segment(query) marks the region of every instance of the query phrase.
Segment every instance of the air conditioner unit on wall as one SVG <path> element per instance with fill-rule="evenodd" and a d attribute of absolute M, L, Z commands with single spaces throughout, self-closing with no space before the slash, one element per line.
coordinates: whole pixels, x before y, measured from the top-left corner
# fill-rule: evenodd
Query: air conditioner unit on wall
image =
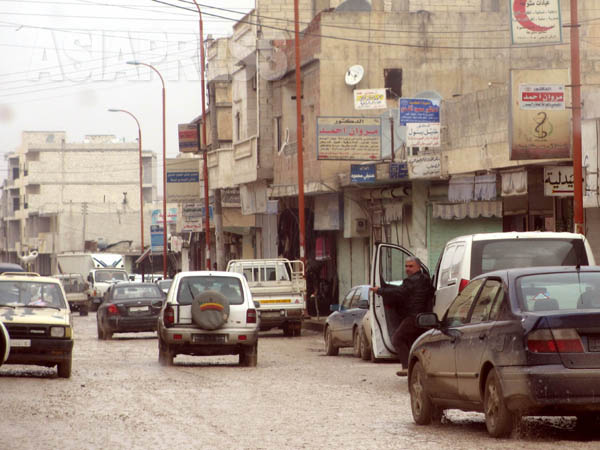
<path fill-rule="evenodd" d="M 363 218 L 356 218 L 354 224 L 354 231 L 357 233 L 363 233 L 367 232 L 367 219 Z"/>

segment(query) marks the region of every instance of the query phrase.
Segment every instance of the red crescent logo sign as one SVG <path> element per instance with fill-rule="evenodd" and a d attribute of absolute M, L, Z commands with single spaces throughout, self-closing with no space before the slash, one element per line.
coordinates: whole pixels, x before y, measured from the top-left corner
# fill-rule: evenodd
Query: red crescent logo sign
<path fill-rule="evenodd" d="M 527 4 L 527 0 L 514 0 L 513 5 L 513 12 L 514 18 L 518 21 L 520 25 L 529 30 L 537 32 L 542 32 L 547 31 L 553 28 L 552 26 L 546 27 L 540 26 L 531 21 L 527 14 L 526 8 Z"/>

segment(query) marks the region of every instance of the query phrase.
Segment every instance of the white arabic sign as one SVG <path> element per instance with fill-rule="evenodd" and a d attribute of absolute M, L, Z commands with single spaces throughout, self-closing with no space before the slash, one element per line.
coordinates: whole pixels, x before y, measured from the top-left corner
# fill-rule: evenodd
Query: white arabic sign
<path fill-rule="evenodd" d="M 440 147 L 440 123 L 407 123 L 406 126 L 406 145 L 409 147 Z"/>
<path fill-rule="evenodd" d="M 512 4 L 511 11 L 511 32 L 513 44 L 533 44 L 560 43 L 562 40 L 562 31 L 560 9 L 560 0 L 511 0 Z"/>
<path fill-rule="evenodd" d="M 354 102 L 356 110 L 375 109 L 383 109 L 387 108 L 386 97 L 386 92 L 385 87 L 381 89 L 368 89 L 354 90 Z"/>
<path fill-rule="evenodd" d="M 574 183 L 573 166 L 548 166 L 544 168 L 544 196 L 574 196 Z"/>
<path fill-rule="evenodd" d="M 410 179 L 419 178 L 437 178 L 441 176 L 441 162 L 440 155 L 436 154 L 431 154 L 429 155 L 421 155 L 407 158 L 408 171 Z"/>
<path fill-rule="evenodd" d="M 565 86 L 554 84 L 519 84 L 519 105 L 521 110 L 565 110 Z"/>

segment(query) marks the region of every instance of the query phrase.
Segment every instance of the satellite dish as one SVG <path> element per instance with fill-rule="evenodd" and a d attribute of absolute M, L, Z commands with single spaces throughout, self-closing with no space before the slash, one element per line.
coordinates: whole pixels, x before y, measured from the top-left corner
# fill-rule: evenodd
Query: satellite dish
<path fill-rule="evenodd" d="M 364 74 L 364 68 L 360 65 L 354 65 L 349 67 L 345 75 L 345 81 L 347 85 L 352 86 L 357 85 L 361 80 Z"/>

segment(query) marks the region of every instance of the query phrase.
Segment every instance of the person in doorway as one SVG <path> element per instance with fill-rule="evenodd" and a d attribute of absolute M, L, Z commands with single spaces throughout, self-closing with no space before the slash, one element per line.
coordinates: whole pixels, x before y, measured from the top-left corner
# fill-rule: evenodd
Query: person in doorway
<path fill-rule="evenodd" d="M 414 341 L 421 335 L 424 330 L 416 326 L 416 317 L 419 313 L 430 311 L 433 295 L 433 288 L 431 280 L 427 272 L 423 269 L 421 261 L 416 257 L 409 257 L 405 262 L 405 271 L 407 276 L 399 287 L 392 285 L 370 288 L 377 294 L 383 296 L 386 303 L 395 307 L 400 319 L 399 323 L 392 336 L 392 342 L 396 350 L 398 358 L 403 367 L 396 375 L 403 376 L 407 375 L 409 351 Z"/>

